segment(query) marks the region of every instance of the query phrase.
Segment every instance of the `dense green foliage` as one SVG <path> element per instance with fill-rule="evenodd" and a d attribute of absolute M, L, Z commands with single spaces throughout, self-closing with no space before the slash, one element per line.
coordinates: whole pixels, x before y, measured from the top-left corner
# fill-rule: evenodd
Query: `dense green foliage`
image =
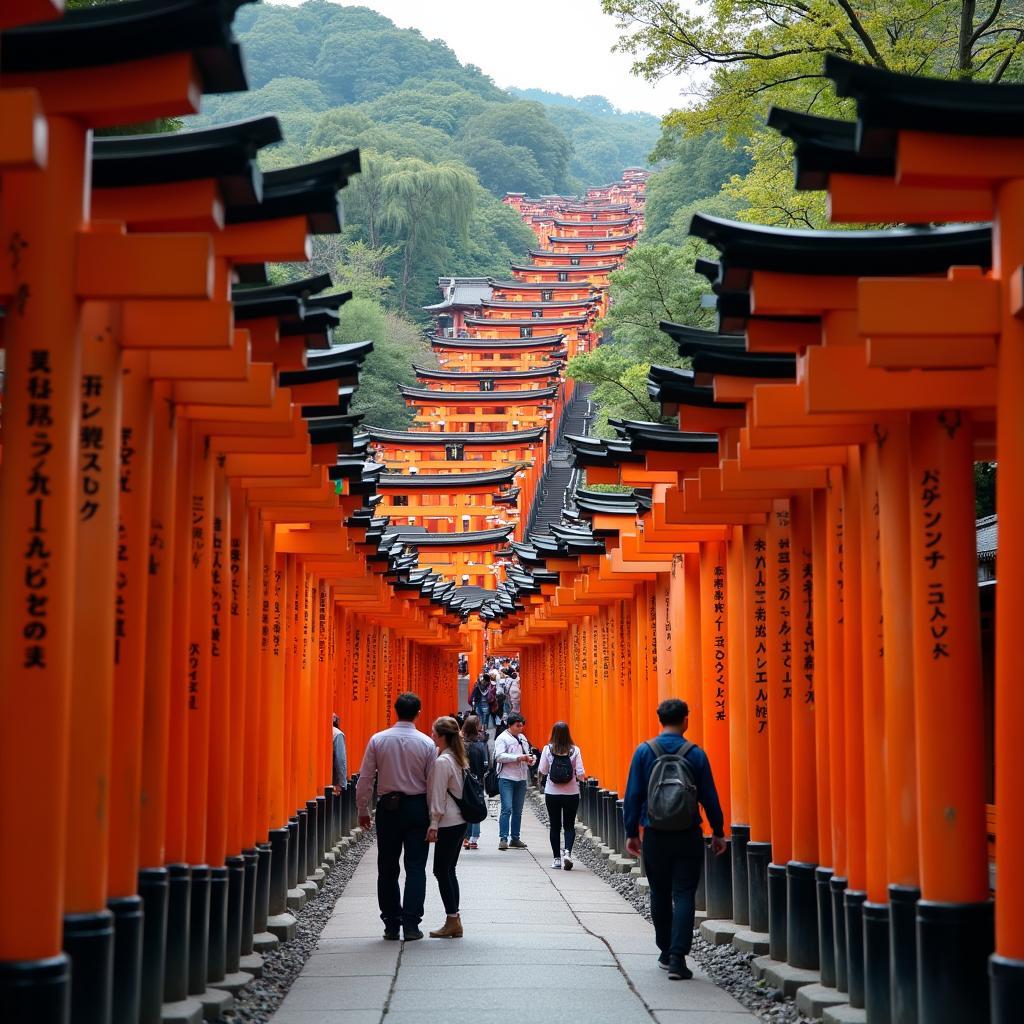
<path fill-rule="evenodd" d="M 264 4 L 241 7 L 234 23 L 246 58 L 251 88 L 247 93 L 205 97 L 198 124 L 218 123 L 268 113 L 279 115 L 286 141 L 261 154 L 265 169 L 292 165 L 359 147 L 363 169 L 343 194 L 347 222 L 341 239 L 317 239 L 313 263 L 358 296 L 344 308 L 339 339 L 352 340 L 361 332 L 375 341 L 375 351 L 365 368 L 356 404 L 376 424 L 401 428 L 410 420 L 396 386 L 413 381 L 410 360 L 428 358 L 419 331 L 428 320 L 420 307 L 438 301 L 437 278 L 445 274 L 507 276 L 509 261 L 521 260 L 535 241 L 532 233 L 499 198 L 507 191 L 574 193 L 618 178 L 624 166 L 643 164 L 658 135 L 658 120 L 648 115 L 619 113 L 601 96 L 579 100 L 547 93 L 515 95 L 500 89 L 476 67 L 462 64 L 442 40 L 429 40 L 416 30 L 399 29 L 388 19 L 366 8 L 309 0 L 297 8 Z M 299 275 L 300 267 L 281 271 Z"/>

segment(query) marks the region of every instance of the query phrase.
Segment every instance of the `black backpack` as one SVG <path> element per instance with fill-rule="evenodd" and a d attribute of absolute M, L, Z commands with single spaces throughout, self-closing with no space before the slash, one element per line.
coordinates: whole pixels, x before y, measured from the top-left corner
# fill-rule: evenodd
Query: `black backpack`
<path fill-rule="evenodd" d="M 551 782 L 557 784 L 563 784 L 571 782 L 575 776 L 572 757 L 575 752 L 574 747 L 569 754 L 556 754 L 552 751 L 548 777 Z"/>
<path fill-rule="evenodd" d="M 470 824 L 478 824 L 487 818 L 487 804 L 483 784 L 479 778 L 467 769 L 462 777 L 464 782 L 462 797 L 456 797 L 449 789 L 449 794 L 455 801 L 465 821 Z"/>
<path fill-rule="evenodd" d="M 649 779 L 647 801 L 648 824 L 653 828 L 666 831 L 685 831 L 696 826 L 699 821 L 697 789 L 692 769 L 685 756 L 696 744 L 686 741 L 676 753 L 667 753 L 654 739 L 646 743 L 655 754 L 656 760 Z"/>

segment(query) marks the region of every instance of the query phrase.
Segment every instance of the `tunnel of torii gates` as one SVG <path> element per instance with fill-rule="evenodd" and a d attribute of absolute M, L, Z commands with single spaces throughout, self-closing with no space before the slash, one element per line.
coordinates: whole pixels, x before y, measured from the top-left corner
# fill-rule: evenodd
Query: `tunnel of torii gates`
<path fill-rule="evenodd" d="M 5 370 L 0 488 L 0 908 L 0 1017 L 5 1021 L 148 1021 L 219 1013 L 266 949 L 294 934 L 293 914 L 352 824 L 352 801 L 330 789 L 330 711 L 342 715 L 354 763 L 400 687 L 421 692 L 427 720 L 454 707 L 456 654 L 485 632 L 489 651 L 522 655 L 525 709 L 539 736 L 555 718 L 568 718 L 594 772 L 586 800 L 621 793 L 632 745 L 650 732 L 656 699 L 674 693 L 691 702 L 691 736 L 709 749 L 729 821 L 729 855 L 709 861 L 702 897 L 710 919 L 730 919 L 767 938 L 770 960 L 817 972 L 822 986 L 875 1022 L 1018 1021 L 1024 1000 L 1024 810 L 1015 802 L 1024 774 L 1015 625 L 1024 607 L 1023 537 L 1012 527 L 1024 489 L 1024 290 L 1024 88 L 920 80 L 827 59 L 826 72 L 858 109 L 855 126 L 777 111 L 771 122 L 795 143 L 799 186 L 827 189 L 836 222 L 960 222 L 974 226 L 868 232 L 786 232 L 697 217 L 692 230 L 719 250 L 720 261 L 701 264 L 718 299 L 718 333 L 666 324 L 693 369 L 651 368 L 650 391 L 679 426 L 621 421 L 617 440 L 571 439 L 590 482 L 625 483 L 629 492 L 577 491 L 569 524 L 510 543 L 515 557 L 494 589 L 471 598 L 376 512 L 383 466 L 367 462 L 373 438 L 348 409 L 369 344 L 330 345 L 340 296 L 325 277 L 272 286 L 264 264 L 305 260 L 310 236 L 339 230 L 338 191 L 359 167 L 355 152 L 260 175 L 255 156 L 281 136 L 273 117 L 199 132 L 93 140 L 90 129 L 194 112 L 202 93 L 246 88 L 229 6 L 214 0 L 144 1 L 60 15 L 52 0 L 13 0 L 0 11 L 0 215 L 6 252 L 0 271 Z M 991 693 L 987 692 L 975 573 L 972 461 L 998 460 L 1001 548 Z M 577 256 L 556 223 L 525 281 L 565 279 L 613 235 Z M 487 474 L 528 459 L 516 457 L 462 468 Z M 540 427 L 514 442 L 548 444 Z"/>

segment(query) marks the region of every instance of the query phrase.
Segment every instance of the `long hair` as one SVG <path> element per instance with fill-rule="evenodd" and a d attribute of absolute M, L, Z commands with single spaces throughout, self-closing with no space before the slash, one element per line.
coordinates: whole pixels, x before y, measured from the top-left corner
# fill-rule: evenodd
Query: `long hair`
<path fill-rule="evenodd" d="M 564 721 L 558 721 L 553 725 L 550 737 L 549 744 L 552 754 L 568 756 L 571 752 L 574 746 L 568 723 Z"/>
<path fill-rule="evenodd" d="M 452 751 L 457 763 L 464 769 L 469 766 L 462 735 L 459 729 L 458 722 L 449 715 L 437 718 L 433 725 L 434 732 L 446 739 L 448 744 L 448 749 Z"/>
<path fill-rule="evenodd" d="M 480 720 L 476 714 L 471 714 L 465 717 L 462 730 L 463 738 L 467 743 L 478 739 L 480 734 Z"/>

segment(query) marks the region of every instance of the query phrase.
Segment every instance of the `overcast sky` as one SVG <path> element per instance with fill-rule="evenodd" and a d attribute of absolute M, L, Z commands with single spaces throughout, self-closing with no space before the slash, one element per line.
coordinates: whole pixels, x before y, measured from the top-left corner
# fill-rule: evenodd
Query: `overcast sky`
<path fill-rule="evenodd" d="M 593 94 L 604 95 L 616 106 L 625 110 L 643 110 L 660 116 L 684 103 L 679 94 L 684 85 L 678 78 L 651 85 L 629 74 L 630 56 L 609 52 L 618 38 L 614 19 L 601 13 L 599 0 L 393 0 L 365 0 L 358 4 L 346 2 L 342 6 L 366 6 L 390 18 L 400 27 L 418 28 L 427 38 L 444 40 L 462 62 L 476 64 L 501 87 L 534 87 L 575 96 Z M 295 6 L 303 0 L 271 0 Z M 574 42 L 570 49 L 563 45 L 567 40 Z"/>

